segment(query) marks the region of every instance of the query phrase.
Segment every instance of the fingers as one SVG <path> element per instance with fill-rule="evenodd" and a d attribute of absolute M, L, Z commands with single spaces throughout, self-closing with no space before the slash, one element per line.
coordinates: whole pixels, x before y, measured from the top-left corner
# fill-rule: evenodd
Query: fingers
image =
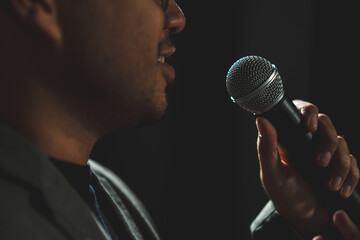
<path fill-rule="evenodd" d="M 333 165 L 330 171 L 329 176 L 328 184 L 328 188 L 333 191 L 338 191 L 342 187 L 344 182 L 347 177 L 350 170 L 351 164 L 350 159 L 350 155 L 345 139 L 341 137 L 338 137 L 338 147 L 334 155 Z"/>
<path fill-rule="evenodd" d="M 306 127 L 309 131 L 317 131 L 320 139 L 320 144 L 317 151 L 316 158 L 316 162 L 319 167 L 328 167 L 331 161 L 334 161 L 328 177 L 327 184 L 328 189 L 332 191 L 338 191 L 341 197 L 348 198 L 354 190 L 359 180 L 359 171 L 355 157 L 350 154 L 348 148 L 347 144 L 344 138 L 337 135 L 337 132 L 332 122 L 328 116 L 324 114 L 319 114 L 318 109 L 315 105 L 301 100 L 295 100 L 294 103 L 301 112 L 303 116 Z"/>
<path fill-rule="evenodd" d="M 320 138 L 322 140 L 317 153 L 316 161 L 318 166 L 323 167 L 327 167 L 330 163 L 332 157 L 336 149 L 337 145 L 337 133 L 330 119 L 327 115 L 323 114 L 319 114 L 318 108 L 313 104 L 300 100 L 294 100 L 293 102 L 296 106 L 303 116 L 305 125 L 308 130 L 312 132 L 319 131 Z"/>
<path fill-rule="evenodd" d="M 318 117 L 318 133 L 321 140 L 320 146 L 318 147 L 316 161 L 318 166 L 323 167 L 327 167 L 330 163 L 331 159 L 337 148 L 338 144 L 338 138 L 336 130 L 328 116 L 324 114 L 319 114 Z"/>
<path fill-rule="evenodd" d="M 305 124 L 306 127 L 309 131 L 314 132 L 318 129 L 318 114 L 319 112 L 317 106 L 308 102 L 307 102 L 300 100 L 294 100 L 293 102 L 303 116 Z"/>
<path fill-rule="evenodd" d="M 359 180 L 359 171 L 356 158 L 352 155 L 350 153 L 350 169 L 345 181 L 344 182 L 342 185 L 341 189 L 339 191 L 341 197 L 346 198 L 350 197 L 350 196 L 354 190 Z"/>
<path fill-rule="evenodd" d="M 359 170 L 356 158 L 351 154 L 350 155 L 350 170 L 348 175 L 344 183 L 343 182 L 343 186 L 340 191 L 340 195 L 344 198 L 348 198 L 351 195 L 355 188 L 358 183 L 359 179 Z"/>
<path fill-rule="evenodd" d="M 295 100 L 294 103 L 301 112 L 303 116 L 306 127 L 309 131 L 317 131 L 320 141 L 316 155 L 316 162 L 319 167 L 328 167 L 333 160 L 326 184 L 329 190 L 338 192 L 342 198 L 348 198 L 354 190 L 359 180 L 359 171 L 356 159 L 350 154 L 345 138 L 337 136 L 337 132 L 332 122 L 328 116 L 324 114 L 319 114 L 318 108 L 313 104 L 300 100 Z M 261 173 L 276 178 L 282 164 L 279 160 L 279 153 L 282 162 L 286 165 L 287 161 L 286 152 L 279 148 L 277 149 L 276 131 L 269 121 L 263 118 L 258 118 L 257 122 L 259 131 L 258 146 L 258 150 L 261 169 Z"/>
<path fill-rule="evenodd" d="M 335 225 L 343 236 L 345 240 L 359 240 L 360 238 L 360 232 L 358 228 L 356 226 L 350 219 L 346 213 L 344 211 L 340 210 L 341 211 L 338 211 L 334 214 L 333 219 Z"/>
<path fill-rule="evenodd" d="M 359 180 L 359 170 L 357 164 L 356 158 L 352 155 L 349 152 L 347 144 L 344 138 L 339 136 L 338 139 L 338 146 L 334 154 L 333 159 L 333 165 L 330 171 L 327 183 L 328 189 L 332 191 L 338 191 L 342 198 L 348 198 L 354 190 Z"/>
<path fill-rule="evenodd" d="M 359 240 L 360 238 L 360 232 L 356 225 L 352 222 L 348 215 L 342 210 L 338 210 L 333 216 L 333 222 L 344 238 L 346 240 Z M 311 240 L 323 240 L 325 239 L 321 236 L 316 236 Z"/>

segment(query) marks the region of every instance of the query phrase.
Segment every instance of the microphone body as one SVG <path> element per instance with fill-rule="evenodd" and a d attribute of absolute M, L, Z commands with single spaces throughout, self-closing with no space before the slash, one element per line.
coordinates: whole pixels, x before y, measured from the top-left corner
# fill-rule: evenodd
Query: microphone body
<path fill-rule="evenodd" d="M 357 226 L 360 226 L 360 195 L 356 189 L 348 199 L 342 199 L 337 193 L 329 191 L 326 187 L 326 180 L 332 165 L 325 168 L 318 167 L 315 160 L 316 152 L 320 139 L 316 133 L 309 132 L 306 128 L 301 114 L 293 103 L 286 95 L 283 90 L 282 80 L 275 66 L 263 58 L 255 56 L 249 56 L 239 60 L 231 67 L 227 76 L 227 88 L 232 100 L 246 110 L 251 112 L 256 116 L 266 117 L 273 124 L 277 131 L 278 137 L 278 141 L 287 151 L 291 160 L 291 164 L 298 172 L 311 186 L 314 193 L 328 210 L 331 215 L 336 211 L 341 209 L 346 211 Z M 339 233 L 336 234 L 326 239 L 339 239 Z"/>

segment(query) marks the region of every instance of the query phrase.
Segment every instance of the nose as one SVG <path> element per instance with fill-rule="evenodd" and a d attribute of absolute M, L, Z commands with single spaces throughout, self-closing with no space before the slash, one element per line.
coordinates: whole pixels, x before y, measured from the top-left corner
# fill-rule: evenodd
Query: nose
<path fill-rule="evenodd" d="M 170 2 L 168 8 L 166 12 L 165 18 L 166 22 L 165 25 L 165 29 L 171 30 L 169 31 L 173 33 L 178 33 L 182 31 L 184 29 L 186 22 L 185 17 L 182 11 L 175 1 L 176 0 L 170 0 Z"/>

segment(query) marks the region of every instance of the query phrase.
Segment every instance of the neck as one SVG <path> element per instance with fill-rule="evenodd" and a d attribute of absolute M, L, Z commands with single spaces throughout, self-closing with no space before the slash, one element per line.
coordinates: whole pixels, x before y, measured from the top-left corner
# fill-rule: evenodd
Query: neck
<path fill-rule="evenodd" d="M 10 125 L 31 140 L 47 155 L 60 160 L 80 165 L 86 165 L 91 151 L 95 143 L 99 136 L 84 127 L 84 126 L 75 116 L 63 106 L 49 90 L 45 89 L 34 82 L 28 81 L 31 84 L 26 84 L 20 88 L 14 89 L 0 92 L 0 112 L 2 120 Z"/>
<path fill-rule="evenodd" d="M 36 35 L 30 37 L 12 20 L 6 18 L 8 24 L 0 26 L 9 32 L 7 36 L 1 39 L 0 43 L 0 67 L 1 65 L 0 78 L 1 85 L 0 92 L 0 119 L 24 135 L 31 140 L 47 155 L 57 159 L 82 165 L 86 164 L 93 146 L 100 135 L 92 129 L 88 129 L 91 124 L 84 125 L 84 120 L 93 119 L 87 115 L 89 114 L 79 113 L 74 109 L 83 110 L 90 106 L 71 106 L 78 101 L 72 99 L 69 93 L 58 87 L 64 80 L 62 73 L 67 62 L 63 58 L 60 48 L 55 48 L 51 45 L 43 45 L 44 38 L 38 40 Z M 65 106 L 64 100 L 69 99 L 70 104 Z M 0 17 L 3 21 L 2 15 L 0 13 Z M 77 93 L 72 92 L 74 96 Z M 81 115 L 82 123 L 79 116 Z"/>

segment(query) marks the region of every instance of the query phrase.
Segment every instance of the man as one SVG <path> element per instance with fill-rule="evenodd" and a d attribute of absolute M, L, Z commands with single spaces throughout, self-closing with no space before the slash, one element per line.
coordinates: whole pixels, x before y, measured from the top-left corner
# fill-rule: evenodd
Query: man
<path fill-rule="evenodd" d="M 140 202 L 123 182 L 110 171 L 99 164 L 88 159 L 91 149 L 99 137 L 107 133 L 135 126 L 141 123 L 159 120 L 164 114 L 166 107 L 165 87 L 174 80 L 174 69 L 163 62 L 175 52 L 170 35 L 181 32 L 185 25 L 184 15 L 173 0 L 88 0 L 84 1 L 46 0 L 2 0 L 0 4 L 0 29 L 3 34 L 0 39 L 0 79 L 1 83 L 0 106 L 0 185 L 3 195 L 0 201 L 0 239 L 159 239 L 159 235 L 146 211 Z M 263 137 L 271 130 L 269 125 L 258 122 Z M 337 143 L 333 148 L 346 153 L 347 147 Z M 321 128 L 325 133 L 334 131 L 330 124 Z M 285 217 L 292 211 L 291 206 L 285 211 L 279 211 Z M 272 148 L 276 144 L 273 138 L 266 142 Z M 269 195 L 276 194 L 276 189 L 268 188 Z M 313 109 L 313 105 L 305 105 L 303 110 Z M 271 161 L 276 158 L 263 154 Z"/>
<path fill-rule="evenodd" d="M 0 239 L 159 239 L 158 235 L 149 217 L 141 204 L 124 184 L 113 174 L 95 162 L 87 163 L 90 151 L 99 137 L 109 132 L 135 126 L 143 122 L 152 122 L 162 118 L 166 108 L 165 87 L 174 80 L 174 69 L 165 63 L 165 58 L 171 56 L 175 50 L 170 36 L 181 31 L 185 25 L 184 15 L 173 0 L 127 0 L 109 1 L 97 0 L 75 1 L 43 0 L 6 0 L 0 2 L 0 25 L 1 101 L 0 188 L 4 194 L 1 200 Z"/>

